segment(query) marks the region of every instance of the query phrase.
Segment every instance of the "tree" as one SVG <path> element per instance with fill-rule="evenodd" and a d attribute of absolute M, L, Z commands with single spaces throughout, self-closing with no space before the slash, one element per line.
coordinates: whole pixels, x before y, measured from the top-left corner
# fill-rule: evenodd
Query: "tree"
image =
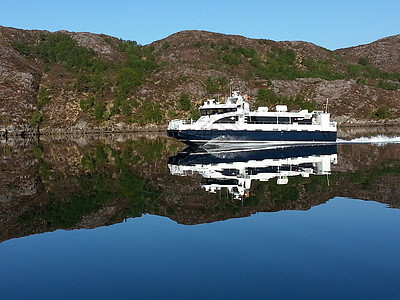
<path fill-rule="evenodd" d="M 190 96 L 188 94 L 184 93 L 183 92 L 180 96 L 178 103 L 178 108 L 182 110 L 187 110 L 187 111 L 191 109 L 191 105 Z"/>
<path fill-rule="evenodd" d="M 127 95 L 131 91 L 134 86 L 140 85 L 141 81 L 141 76 L 139 72 L 131 68 L 127 67 L 122 67 L 124 68 L 120 69 L 117 75 L 117 81 L 116 83 L 119 89 L 119 92 L 123 95 Z"/>

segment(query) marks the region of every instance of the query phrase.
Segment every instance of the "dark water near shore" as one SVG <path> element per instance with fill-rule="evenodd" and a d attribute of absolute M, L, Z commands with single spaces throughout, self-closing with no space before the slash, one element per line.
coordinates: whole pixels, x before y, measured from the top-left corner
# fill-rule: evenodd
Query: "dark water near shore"
<path fill-rule="evenodd" d="M 340 145 L 283 149 L 229 150 L 201 152 L 188 151 L 179 143 L 162 135 L 132 135 L 88 136 L 53 139 L 0 141 L 0 299 L 129 299 L 133 298 L 170 299 L 261 299 L 399 299 L 400 290 L 400 147 L 397 129 L 393 128 L 382 133 L 356 129 L 341 132 Z"/>

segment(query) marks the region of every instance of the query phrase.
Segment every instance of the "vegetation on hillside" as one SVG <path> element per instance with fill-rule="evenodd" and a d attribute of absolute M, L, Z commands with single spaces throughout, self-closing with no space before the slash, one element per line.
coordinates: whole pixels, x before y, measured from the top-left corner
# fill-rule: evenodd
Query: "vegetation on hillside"
<path fill-rule="evenodd" d="M 255 103 L 257 107 L 264 106 L 271 106 L 279 104 L 286 105 L 292 109 L 307 109 L 310 111 L 314 110 L 316 107 L 315 101 L 307 101 L 304 95 L 299 94 L 294 97 L 290 97 L 280 96 L 276 94 L 273 90 L 265 89 L 260 89 L 258 92 L 256 103 Z"/>
<path fill-rule="evenodd" d="M 223 54 L 222 61 L 229 65 L 238 65 L 249 61 L 254 68 L 252 76 L 256 75 L 264 79 L 294 80 L 298 78 L 319 78 L 327 80 L 333 80 L 349 78 L 360 79 L 360 78 L 369 79 L 380 79 L 378 87 L 386 89 L 398 89 L 398 84 L 387 81 L 400 81 L 400 74 L 381 71 L 377 68 L 370 66 L 368 58 L 361 58 L 358 64 L 351 64 L 344 61 L 338 56 L 328 53 L 330 58 L 325 60 L 316 60 L 310 57 L 304 57 L 300 60 L 297 60 L 297 54 L 295 50 L 291 49 L 286 49 L 275 46 L 271 46 L 270 50 L 265 53 L 258 53 L 254 48 L 232 47 L 228 53 Z M 345 66 L 343 71 L 335 70 L 334 63 Z"/>
<path fill-rule="evenodd" d="M 46 107 L 52 100 L 52 93 L 69 90 L 78 98 L 80 118 L 100 123 L 105 120 L 121 121 L 143 125 L 150 123 L 160 124 L 172 118 L 185 116 L 194 118 L 198 117 L 197 107 L 192 104 L 192 94 L 184 93 L 177 99 L 176 94 L 167 98 L 165 104 L 153 96 L 162 94 L 152 91 L 152 98 L 145 99 L 137 93 L 137 87 L 148 81 L 149 75 L 154 74 L 159 79 L 163 73 L 158 73 L 167 62 L 156 64 L 156 57 L 174 57 L 181 53 L 172 51 L 194 51 L 201 56 L 192 62 L 189 58 L 179 60 L 180 67 L 192 67 L 199 62 L 204 65 L 210 64 L 210 69 L 219 73 L 211 77 L 211 72 L 205 72 L 202 79 L 196 78 L 195 82 L 205 95 L 226 94 L 230 88 L 230 83 L 239 77 L 242 81 L 247 82 L 263 80 L 267 83 L 259 90 L 256 105 L 274 105 L 278 103 L 288 105 L 289 109 L 304 108 L 311 109 L 315 108 L 315 101 L 304 96 L 305 92 L 289 97 L 278 96 L 271 90 L 273 80 L 296 80 L 300 78 L 319 78 L 327 80 L 354 79 L 360 84 L 391 91 L 399 89 L 400 74 L 385 72 L 372 66 L 368 57 L 360 57 L 357 63 L 345 61 L 341 56 L 325 49 L 316 49 L 317 53 L 304 53 L 304 49 L 290 44 L 281 44 L 265 40 L 259 40 L 252 43 L 238 43 L 233 39 L 218 43 L 195 39 L 185 44 L 173 43 L 172 39 L 154 47 L 150 46 L 142 47 L 135 42 L 102 38 L 122 55 L 123 59 L 104 59 L 91 49 L 79 46 L 70 33 L 36 33 L 36 42 L 13 42 L 12 46 L 29 59 L 40 59 L 43 63 L 45 73 L 61 77 L 65 75 L 55 75 L 61 69 L 66 71 L 66 77 L 73 79 L 64 85 L 43 80 L 37 95 L 37 110 L 31 115 L 31 124 L 37 126 L 46 121 Z M 184 83 L 188 80 L 187 75 L 180 74 L 177 78 L 169 77 L 167 89 L 174 89 L 179 84 Z M 374 112 L 376 118 L 391 115 Z M 166 88 L 164 84 L 159 87 Z"/>
<path fill-rule="evenodd" d="M 126 116 L 130 116 L 135 105 L 135 100 L 130 96 L 133 88 L 143 83 L 150 72 L 158 68 L 151 48 L 144 48 L 133 41 L 126 41 L 120 40 L 117 45 L 126 58 L 122 62 L 108 61 L 102 59 L 91 49 L 78 46 L 76 42 L 70 35 L 63 33 L 40 34 L 40 40 L 36 45 L 20 42 L 14 42 L 13 47 L 27 57 L 38 57 L 43 61 L 45 70 L 49 71 L 54 64 L 61 64 L 76 78 L 73 88 L 82 93 L 90 94 L 80 101 L 80 107 L 83 113 L 87 113 L 96 119 L 102 120 L 107 119 L 116 114 L 122 114 Z M 42 115 L 40 111 L 48 101 L 43 101 L 44 97 L 41 93 L 41 89 L 47 91 L 46 97 L 50 100 L 49 89 L 43 86 L 39 91 L 38 100 L 38 111 L 32 117 L 32 123 L 38 124 L 43 120 L 37 116 Z M 106 102 L 110 95 L 114 99 L 111 106 Z M 151 121 L 155 120 L 151 117 Z"/>
<path fill-rule="evenodd" d="M 142 176 L 141 165 L 153 163 L 161 158 L 161 154 L 166 146 L 158 140 L 139 139 L 125 144 L 123 148 L 113 148 L 107 145 L 99 144 L 81 157 L 81 175 L 69 178 L 67 184 L 71 190 L 62 189 L 55 194 L 51 192 L 53 186 L 61 186 L 65 184 L 65 178 L 57 176 L 51 171 L 51 167 L 45 163 L 43 156 L 43 146 L 32 146 L 32 152 L 35 158 L 39 160 L 39 175 L 42 183 L 49 192 L 46 198 L 46 204 L 42 207 L 37 207 L 33 205 L 20 218 L 20 223 L 40 223 L 47 229 L 54 228 L 71 228 L 77 225 L 83 217 L 97 212 L 102 208 L 115 202 L 122 203 L 123 209 L 120 213 L 122 218 L 138 217 L 150 210 L 156 210 L 160 195 L 160 191 L 151 183 Z M 111 172 L 115 176 L 110 176 Z"/>

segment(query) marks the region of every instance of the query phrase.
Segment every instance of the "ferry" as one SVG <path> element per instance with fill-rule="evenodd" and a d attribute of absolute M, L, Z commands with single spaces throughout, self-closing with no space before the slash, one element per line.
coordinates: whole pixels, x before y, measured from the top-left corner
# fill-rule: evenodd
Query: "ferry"
<path fill-rule="evenodd" d="M 266 148 L 260 147 L 256 149 L 225 151 L 214 150 L 210 151 L 199 148 L 194 149 L 189 147 L 176 155 L 168 159 L 168 166 L 171 174 L 178 176 L 193 176 L 199 173 L 202 177 L 200 186 L 208 192 L 213 193 L 226 189 L 228 193 L 232 195 L 234 199 L 242 200 L 250 195 L 251 184 L 253 180 L 260 181 L 268 181 L 276 178 L 276 184 L 281 185 L 287 185 L 290 177 L 298 176 L 307 177 L 311 175 L 327 175 L 331 174 L 331 164 L 337 164 L 337 148 L 336 144 L 328 144 L 324 145 L 315 145 L 293 146 L 277 148 Z"/>
<path fill-rule="evenodd" d="M 269 111 L 268 107 L 259 107 L 254 111 L 250 111 L 250 107 L 247 101 L 247 96 L 243 97 L 239 91 L 233 91 L 231 96 L 226 99 L 225 103 L 221 103 L 213 99 L 205 101 L 203 105 L 199 108 L 201 116 L 197 121 L 191 120 L 174 120 L 170 121 L 167 129 L 168 136 L 173 137 L 189 145 L 203 145 L 210 142 L 223 143 L 253 143 L 257 144 L 261 143 L 280 144 L 327 143 L 335 142 L 337 137 L 337 126 L 336 122 L 331 122 L 329 113 L 321 111 L 315 111 L 309 112 L 308 110 L 292 111 L 288 111 L 286 105 L 277 105 L 275 111 Z"/>

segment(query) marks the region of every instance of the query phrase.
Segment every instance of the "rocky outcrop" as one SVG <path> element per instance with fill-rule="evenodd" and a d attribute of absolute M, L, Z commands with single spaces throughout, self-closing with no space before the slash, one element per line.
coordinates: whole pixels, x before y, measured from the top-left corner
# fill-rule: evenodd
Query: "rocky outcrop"
<path fill-rule="evenodd" d="M 23 30 L 7 30 L 0 28 L 0 134 L 6 132 L 10 134 L 23 132 L 33 130 L 29 121 L 32 114 L 36 109 L 36 94 L 38 89 L 41 73 L 39 66 L 30 62 L 25 58 L 8 43 L 6 36 L 17 39 L 25 37 Z M 8 35 L 4 34 L 7 31 Z"/>
<path fill-rule="evenodd" d="M 90 33 L 85 32 L 73 33 L 65 32 L 71 35 L 74 40 L 76 41 L 79 46 L 91 49 L 95 51 L 99 56 L 105 59 L 112 61 L 122 61 L 124 57 L 120 50 L 116 45 L 117 39 L 113 37 L 102 35 L 98 35 Z"/>

